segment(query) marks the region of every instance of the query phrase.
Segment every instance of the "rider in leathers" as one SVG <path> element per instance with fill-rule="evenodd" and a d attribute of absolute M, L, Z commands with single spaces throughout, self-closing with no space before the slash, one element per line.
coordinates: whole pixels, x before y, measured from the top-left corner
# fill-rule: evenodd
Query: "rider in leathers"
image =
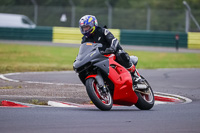
<path fill-rule="evenodd" d="M 124 66 L 134 77 L 134 82 L 138 82 L 138 83 L 142 82 L 142 80 L 140 76 L 138 74 L 134 65 L 130 60 L 130 56 L 124 51 L 123 50 L 119 43 L 118 39 L 113 36 L 113 35 L 108 29 L 99 27 L 97 21 L 96 17 L 91 15 L 85 15 L 80 19 L 79 24 L 80 30 L 83 35 L 84 35 L 81 43 L 89 42 L 96 43 L 100 43 L 103 45 L 102 50 L 106 52 L 107 51 L 112 51 L 114 52 L 116 56 L 117 62 Z"/>

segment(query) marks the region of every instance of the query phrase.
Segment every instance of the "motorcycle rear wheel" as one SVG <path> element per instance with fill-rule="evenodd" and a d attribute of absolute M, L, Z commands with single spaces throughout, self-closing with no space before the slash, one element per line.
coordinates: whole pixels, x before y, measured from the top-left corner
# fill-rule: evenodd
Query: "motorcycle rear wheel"
<path fill-rule="evenodd" d="M 101 92 L 101 90 L 100 90 L 96 81 L 94 78 L 89 78 L 88 80 L 87 78 L 85 85 L 86 85 L 86 89 L 87 93 L 91 100 L 97 108 L 98 108 L 103 111 L 107 111 L 111 109 L 113 105 L 113 100 L 111 95 L 109 91 L 105 94 L 107 95 L 102 95 Z"/>
<path fill-rule="evenodd" d="M 138 100 L 136 104 L 135 105 L 136 107 L 142 110 L 150 110 L 154 105 L 155 100 L 154 98 L 154 94 L 152 89 L 150 85 L 147 80 L 143 77 L 142 76 L 140 77 L 144 80 L 145 84 L 149 87 L 147 89 L 143 90 L 135 90 L 136 95 L 138 96 Z"/>

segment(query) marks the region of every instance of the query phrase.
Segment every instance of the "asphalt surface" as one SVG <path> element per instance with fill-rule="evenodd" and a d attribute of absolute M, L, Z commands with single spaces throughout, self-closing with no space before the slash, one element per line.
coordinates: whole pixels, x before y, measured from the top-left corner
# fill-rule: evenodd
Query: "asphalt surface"
<path fill-rule="evenodd" d="M 78 133 L 76 132 L 89 133 L 104 133 L 115 132 L 119 133 L 123 132 L 130 133 L 134 132 L 141 133 L 145 132 L 152 133 L 158 132 L 167 133 L 180 133 L 185 132 L 196 133 L 200 132 L 200 93 L 200 69 L 159 69 L 155 70 L 138 70 L 144 76 L 145 76 L 152 86 L 154 91 L 165 92 L 184 96 L 193 99 L 192 103 L 184 104 L 175 104 L 155 105 L 151 111 L 142 111 L 134 107 L 115 107 L 110 111 L 100 111 L 96 108 L 66 108 L 44 107 L 20 108 L 14 108 L 0 107 L 0 126 L 1 132 L 8 133 L 14 132 L 19 133 L 23 133 L 28 132 L 32 133 L 41 132 L 45 133 L 58 132 L 70 132 Z M 4 75 L 5 77 L 16 80 L 20 80 L 20 83 L 24 83 L 29 81 L 36 82 L 40 81 L 44 83 L 38 83 L 36 84 L 52 83 L 49 87 L 56 83 L 60 88 L 60 84 L 72 83 L 79 84 L 80 82 L 74 72 L 41 72 L 36 73 L 22 73 L 15 75 Z M 33 84 L 32 82 L 27 84 Z"/>
<path fill-rule="evenodd" d="M 36 133 L 40 132 L 45 133 L 61 133 L 65 132 L 70 133 L 75 133 L 79 132 L 84 133 L 114 133 L 112 132 L 121 133 L 123 132 L 128 133 L 142 133 L 146 132 L 151 133 L 159 132 L 164 133 L 199 133 L 200 129 L 199 125 L 200 123 L 200 114 L 199 112 L 200 106 L 199 102 L 193 102 L 189 104 L 169 105 L 157 105 L 150 111 L 141 111 L 133 107 L 126 109 L 114 109 L 111 111 L 106 112 L 95 109 L 91 109 L 67 108 L 7 108 L 0 108 L 0 128 L 2 133 Z"/>

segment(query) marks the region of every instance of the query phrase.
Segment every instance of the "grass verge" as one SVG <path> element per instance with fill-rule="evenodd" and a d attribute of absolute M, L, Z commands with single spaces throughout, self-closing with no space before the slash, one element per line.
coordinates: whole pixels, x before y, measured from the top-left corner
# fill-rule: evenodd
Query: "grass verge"
<path fill-rule="evenodd" d="M 73 63 L 78 53 L 79 48 L 63 47 L 44 46 L 26 45 L 4 44 L 0 44 L 0 73 L 20 72 L 33 71 L 60 71 L 73 70 Z M 139 62 L 137 68 L 147 69 L 166 68 L 200 68 L 200 54 L 198 53 L 170 53 L 156 52 L 134 51 L 126 51 L 131 55 L 135 55 L 139 57 Z"/>
<path fill-rule="evenodd" d="M 29 101 L 29 104 L 40 105 L 47 105 L 49 104 L 45 101 L 41 101 L 37 99 L 33 99 Z"/>

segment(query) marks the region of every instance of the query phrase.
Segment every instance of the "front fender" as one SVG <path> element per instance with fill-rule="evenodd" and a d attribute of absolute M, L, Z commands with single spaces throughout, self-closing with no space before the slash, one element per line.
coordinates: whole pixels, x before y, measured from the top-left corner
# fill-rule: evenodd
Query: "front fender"
<path fill-rule="evenodd" d="M 86 80 L 90 78 L 95 78 L 96 82 L 97 80 L 98 86 L 99 88 L 100 86 L 100 88 L 105 86 L 104 81 L 101 75 L 102 74 L 97 74 L 99 75 L 90 75 L 86 77 Z"/>
<path fill-rule="evenodd" d="M 90 75 L 85 78 L 85 80 L 89 78 L 95 78 L 96 79 L 97 74 L 93 74 L 95 75 Z"/>

